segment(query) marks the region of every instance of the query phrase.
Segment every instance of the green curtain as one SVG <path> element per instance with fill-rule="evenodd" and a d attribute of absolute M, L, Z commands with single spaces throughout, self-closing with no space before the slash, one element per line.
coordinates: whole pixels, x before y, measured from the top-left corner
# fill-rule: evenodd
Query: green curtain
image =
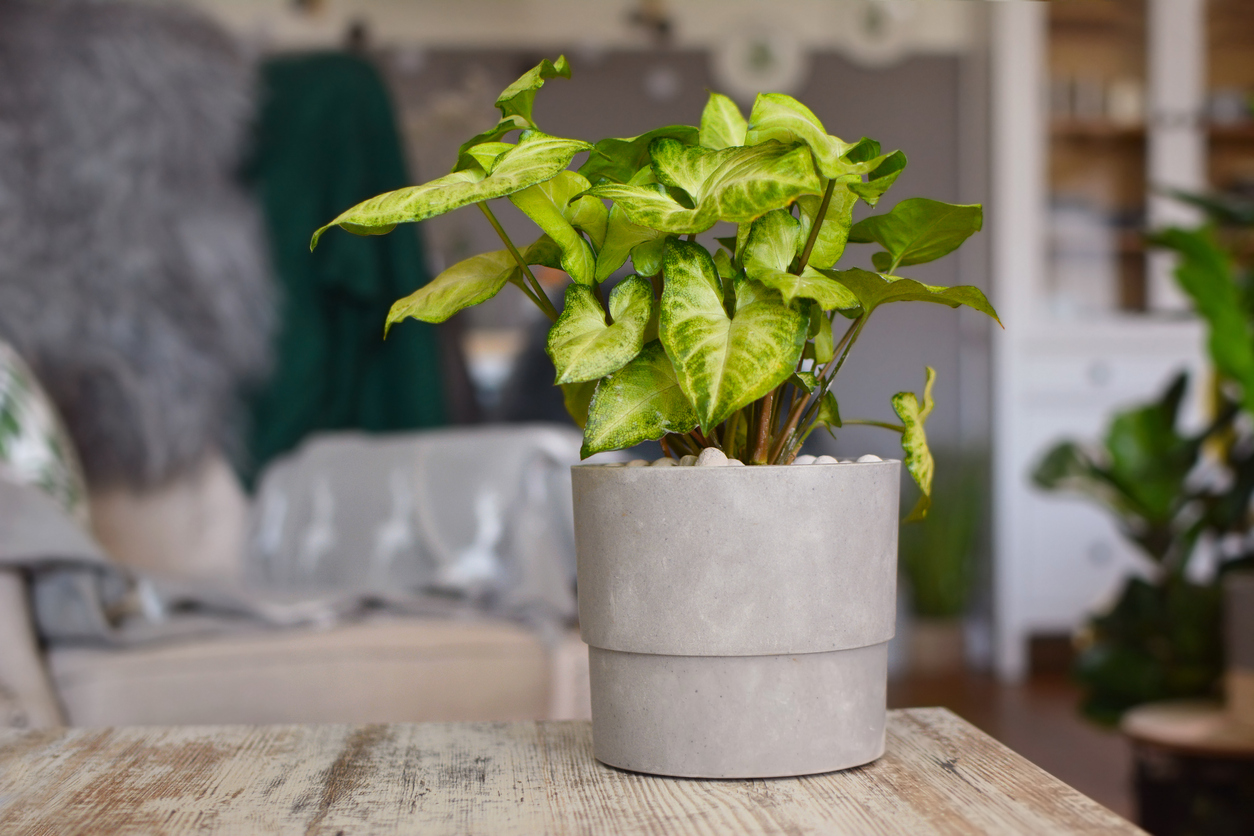
<path fill-rule="evenodd" d="M 348 54 L 319 54 L 270 60 L 262 69 L 263 97 L 252 161 L 246 172 L 263 205 L 281 299 L 273 376 L 252 399 L 249 456 L 240 471 L 247 483 L 272 458 L 288 450 L 314 431 L 350 429 L 384 432 L 439 425 L 446 422 L 436 328 L 419 322 L 404 322 L 383 341 L 383 326 L 390 304 L 430 280 L 416 226 L 404 224 L 387 236 L 357 237 L 337 228 L 328 232 L 312 254 L 308 245 L 313 231 L 345 209 L 369 197 L 410 184 L 387 90 L 371 64 Z"/>

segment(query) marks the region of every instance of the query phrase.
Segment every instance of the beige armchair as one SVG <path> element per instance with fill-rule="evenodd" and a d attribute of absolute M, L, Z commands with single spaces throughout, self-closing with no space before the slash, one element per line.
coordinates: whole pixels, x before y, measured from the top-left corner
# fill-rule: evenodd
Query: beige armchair
<path fill-rule="evenodd" d="M 35 490 L 0 483 L 0 724 L 13 726 L 480 720 L 583 717 L 588 715 L 586 648 L 564 621 L 571 611 L 561 597 L 561 561 L 544 560 L 556 534 L 537 526 L 537 509 L 570 502 L 558 486 L 571 456 L 577 457 L 577 437 L 558 427 L 442 430 L 394 438 L 334 437 L 315 441 L 263 478 L 258 499 L 249 507 L 224 464 L 211 460 L 195 477 L 148 496 L 93 496 L 94 523 L 111 556 Z M 110 573 L 124 560 L 134 569 L 135 587 L 103 609 L 124 601 L 142 615 L 140 628 L 77 641 L 35 625 L 48 619 L 48 597 L 37 589 L 68 558 Z M 439 602 L 396 595 L 421 562 L 435 583 L 482 585 L 493 559 L 508 577 L 494 594 L 439 610 Z M 211 590 L 210 601 L 238 594 L 254 617 L 214 620 L 214 615 L 160 612 L 200 584 Z M 488 492 L 514 512 L 513 521 L 485 520 L 482 500 L 457 519 L 460 497 L 484 496 L 483 479 L 503 482 Z M 470 462 L 455 476 L 431 476 L 472 449 L 485 450 L 493 462 Z M 335 496 L 337 525 L 326 533 L 326 496 Z M 327 582 L 339 583 L 361 594 L 327 598 Z M 538 600 L 545 619 L 520 619 Z"/>

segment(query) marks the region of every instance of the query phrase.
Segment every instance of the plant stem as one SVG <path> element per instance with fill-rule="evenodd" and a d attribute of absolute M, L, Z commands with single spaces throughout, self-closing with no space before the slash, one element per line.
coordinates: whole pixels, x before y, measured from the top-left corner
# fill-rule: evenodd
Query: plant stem
<path fill-rule="evenodd" d="M 776 390 L 771 390 L 761 402 L 761 411 L 759 417 L 756 442 L 754 446 L 751 460 L 752 464 L 767 464 L 767 458 L 772 416 Z"/>
<path fill-rule="evenodd" d="M 558 313 L 552 304 L 531 270 L 484 200 L 477 204 L 507 248 L 524 274 L 526 280 L 530 282 L 534 295 L 532 299 L 548 317 L 552 321 L 556 321 Z"/>
<path fill-rule="evenodd" d="M 797 276 L 801 274 L 808 262 L 830 203 L 834 191 L 835 179 L 830 179 L 818 211 L 814 220 L 796 271 Z"/>
<path fill-rule="evenodd" d="M 842 421 L 842 425 L 856 425 L 875 426 L 901 433 L 906 431 L 904 426 L 868 419 L 851 419 Z"/>

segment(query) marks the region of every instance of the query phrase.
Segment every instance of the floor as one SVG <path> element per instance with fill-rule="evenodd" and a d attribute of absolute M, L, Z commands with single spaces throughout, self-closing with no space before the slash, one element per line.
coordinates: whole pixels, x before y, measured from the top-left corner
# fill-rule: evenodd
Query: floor
<path fill-rule="evenodd" d="M 926 678 L 910 677 L 889 681 L 889 707 L 945 706 L 1061 780 L 1126 818 L 1134 819 L 1131 786 L 1131 753 L 1127 742 L 1115 732 L 1105 731 L 1082 719 L 1077 712 L 1078 691 L 1064 674 L 1039 674 L 1018 685 L 1006 685 L 985 674 L 969 673 Z"/>

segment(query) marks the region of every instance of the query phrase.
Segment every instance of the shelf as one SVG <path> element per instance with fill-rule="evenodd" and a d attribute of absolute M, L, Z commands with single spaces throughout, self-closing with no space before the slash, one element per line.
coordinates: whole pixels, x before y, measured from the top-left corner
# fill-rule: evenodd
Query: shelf
<path fill-rule="evenodd" d="M 1206 133 L 1211 141 L 1222 142 L 1247 142 L 1254 141 L 1254 120 L 1253 122 L 1231 125 L 1214 125 L 1207 128 Z"/>
<path fill-rule="evenodd" d="M 1106 121 L 1055 120 L 1050 127 L 1051 137 L 1060 140 L 1078 140 L 1089 141 L 1093 140 L 1144 141 L 1146 134 L 1145 125 L 1127 125 Z"/>

